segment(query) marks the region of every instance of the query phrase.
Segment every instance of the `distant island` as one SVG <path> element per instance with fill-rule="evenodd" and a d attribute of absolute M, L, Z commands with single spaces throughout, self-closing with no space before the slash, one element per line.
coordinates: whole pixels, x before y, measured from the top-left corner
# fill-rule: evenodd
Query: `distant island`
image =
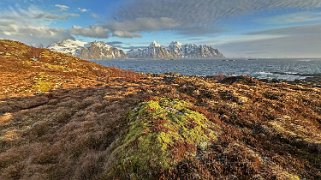
<path fill-rule="evenodd" d="M 53 44 L 48 47 L 48 49 L 59 52 L 67 54 L 84 59 L 106 60 L 109 59 L 125 59 L 129 58 L 150 59 L 207 59 L 224 58 L 224 55 L 219 50 L 207 45 L 185 44 L 181 44 L 180 42 L 174 41 L 167 47 L 161 45 L 155 41 L 148 46 L 144 48 L 138 48 L 130 50 L 126 53 L 122 50 L 116 47 L 114 47 L 104 42 L 98 41 L 88 43 L 76 40 L 68 39 Z"/>

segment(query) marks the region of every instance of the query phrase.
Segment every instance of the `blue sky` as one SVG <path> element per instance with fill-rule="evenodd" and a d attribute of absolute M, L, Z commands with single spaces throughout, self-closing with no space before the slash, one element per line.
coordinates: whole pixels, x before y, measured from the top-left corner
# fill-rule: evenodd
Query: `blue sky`
<path fill-rule="evenodd" d="M 133 47 L 147 46 L 150 42 L 155 40 L 166 46 L 172 41 L 179 41 L 183 43 L 208 44 L 220 49 L 227 57 L 321 57 L 321 0 L 315 0 L 196 0 L 73 0 L 64 1 L 59 0 L 1 0 L 0 5 L 0 38 L 18 40 L 28 44 L 35 45 L 42 44 L 46 46 L 55 42 L 70 38 L 85 41 L 104 41 L 126 50 Z"/>

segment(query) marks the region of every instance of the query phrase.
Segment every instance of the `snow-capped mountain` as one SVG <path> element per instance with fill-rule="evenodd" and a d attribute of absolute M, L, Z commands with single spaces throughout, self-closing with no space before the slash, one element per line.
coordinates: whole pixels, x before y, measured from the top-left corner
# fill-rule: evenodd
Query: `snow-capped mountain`
<path fill-rule="evenodd" d="M 126 54 L 121 50 L 107 44 L 103 42 L 93 42 L 86 44 L 85 47 L 80 50 L 78 56 L 84 59 L 96 59 L 100 60 L 107 59 L 112 59 L 125 58 L 126 56 Z"/>
<path fill-rule="evenodd" d="M 53 44 L 48 47 L 50 50 L 63 53 L 75 56 L 77 56 L 79 50 L 80 50 L 88 43 L 86 42 L 79 41 L 77 40 L 67 39 Z"/>
<path fill-rule="evenodd" d="M 213 58 L 223 58 L 224 56 L 218 49 L 214 49 L 213 47 L 205 45 L 198 45 L 200 46 L 193 44 L 187 44 L 182 46 L 181 53 L 183 56 L 183 58 L 206 58 L 204 59 Z"/>
<path fill-rule="evenodd" d="M 111 59 L 124 58 L 127 56 L 126 55 L 123 51 L 119 49 L 109 45 L 104 42 L 96 42 L 98 41 L 88 43 L 76 40 L 67 39 L 53 44 L 48 47 L 50 50 L 67 54 L 78 57 L 84 59 L 98 59 L 96 60 L 105 59 Z"/>
<path fill-rule="evenodd" d="M 149 46 L 145 48 L 133 49 L 128 52 L 127 51 L 127 56 L 131 58 L 145 58 L 160 59 L 169 58 L 173 58 L 173 57 L 169 51 L 164 47 L 161 46 L 161 45 L 154 41 Z"/>
<path fill-rule="evenodd" d="M 189 58 L 198 59 L 222 58 L 225 56 L 217 49 L 214 49 L 213 47 L 205 45 L 186 44 L 184 45 L 178 42 L 174 41 L 167 47 L 163 47 L 158 43 L 154 41 L 154 42 L 150 44 L 151 45 L 145 48 L 135 49 L 130 50 L 127 54 L 129 58 L 144 58 L 165 59 L 191 59 Z"/>
<path fill-rule="evenodd" d="M 182 44 L 180 42 L 174 41 L 172 42 L 171 42 L 168 48 L 169 52 L 176 58 L 179 58 L 184 57 L 184 54 L 182 50 Z"/>
<path fill-rule="evenodd" d="M 75 40 L 68 39 L 51 45 L 47 48 L 49 49 L 58 52 L 69 54 L 83 59 L 94 59 L 98 60 L 109 59 L 134 58 L 159 59 L 201 59 L 220 58 L 224 57 L 222 53 L 217 49 L 212 48 L 214 47 L 204 45 L 186 44 L 184 45 L 178 42 L 174 41 L 167 47 L 161 45 L 155 41 L 145 48 L 133 49 L 127 52 L 127 55 L 121 50 L 112 46 L 111 46 L 104 42 L 97 41 L 89 43 Z"/>

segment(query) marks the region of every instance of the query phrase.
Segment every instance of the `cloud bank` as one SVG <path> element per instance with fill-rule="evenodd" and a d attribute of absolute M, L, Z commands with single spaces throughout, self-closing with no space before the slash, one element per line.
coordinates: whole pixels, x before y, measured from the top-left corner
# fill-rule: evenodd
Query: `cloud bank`
<path fill-rule="evenodd" d="M 243 39 L 236 41 L 227 42 L 217 45 L 219 48 L 223 49 L 227 52 L 230 52 L 226 55 L 237 57 L 291 57 L 302 58 L 306 57 L 317 58 L 321 57 L 321 53 L 320 49 L 321 45 L 321 24 L 316 25 L 299 26 L 283 28 L 255 32 L 247 34 L 248 38 Z M 254 36 L 255 37 L 271 37 L 269 38 L 249 39 Z"/>
<path fill-rule="evenodd" d="M 118 23 L 124 23 L 122 29 L 129 27 L 130 30 L 131 25 L 126 24 L 127 21 L 135 21 L 139 18 L 148 18 L 155 19 L 162 17 L 170 19 L 171 23 L 175 22 L 177 30 L 183 33 L 189 33 L 193 34 L 198 33 L 203 33 L 216 32 L 217 27 L 215 27 L 215 23 L 227 17 L 250 13 L 255 11 L 266 10 L 276 8 L 316 8 L 321 7 L 321 0 L 241 0 L 203 0 L 199 1 L 193 0 L 160 0 L 156 1 L 146 0 L 127 0 L 125 6 L 121 7 L 114 15 L 117 19 Z M 142 31 L 156 30 L 142 27 Z M 136 29 L 128 31 L 133 33 Z"/>
<path fill-rule="evenodd" d="M 73 26 L 71 30 L 70 29 L 70 33 L 74 35 L 78 35 L 87 37 L 98 38 L 108 38 L 109 30 L 106 28 L 102 26 L 92 26 L 84 28 L 79 26 Z"/>
<path fill-rule="evenodd" d="M 68 6 L 60 4 L 57 4 L 54 6 L 60 9 L 60 11 L 66 11 L 70 8 Z"/>
<path fill-rule="evenodd" d="M 95 14 L 96 12 L 91 9 L 85 9 L 88 7 L 68 6 L 61 4 L 53 4 L 52 6 L 56 11 L 47 11 L 40 9 L 35 6 L 27 6 L 11 8 L 0 13 L 0 38 L 14 39 L 31 44 L 42 44 L 47 45 L 51 43 L 76 36 L 105 39 L 111 37 L 133 38 L 141 37 L 143 32 L 163 31 L 169 30 L 174 32 L 183 37 L 193 38 L 202 37 L 210 37 L 226 30 L 219 26 L 220 22 L 228 18 L 252 14 L 256 12 L 277 9 L 295 9 L 303 12 L 295 13 L 287 13 L 274 17 L 269 17 L 265 19 L 256 19 L 262 23 L 269 24 L 272 29 L 248 33 L 220 41 L 211 43 L 224 51 L 231 52 L 235 55 L 246 56 L 246 55 L 257 56 L 269 55 L 273 53 L 280 56 L 291 55 L 296 56 L 303 52 L 314 56 L 321 55 L 318 49 L 321 45 L 320 37 L 321 23 L 320 12 L 314 11 L 305 12 L 306 9 L 316 9 L 321 8 L 321 0 L 315 0 L 209 0 L 122 0 L 119 7 L 114 9 L 112 14 L 108 14 L 108 18 L 102 20 L 103 14 Z M 92 16 L 93 20 L 91 25 L 87 26 L 81 26 L 74 24 L 68 29 L 55 28 L 52 22 L 59 22 L 68 20 L 71 18 L 80 15 L 85 15 Z M 21 4 L 50 2 L 44 0 L 16 0 Z M 283 25 L 292 26 L 291 28 L 275 28 Z M 9 0 L 2 0 L 0 6 L 4 2 L 9 2 Z M 79 13 L 80 14 L 68 13 L 70 11 Z M 252 29 L 247 29 L 248 32 Z"/>
<path fill-rule="evenodd" d="M 130 20 L 119 22 L 115 22 L 106 25 L 113 33 L 114 36 L 123 37 L 130 37 L 128 38 L 135 37 L 139 37 L 139 33 L 143 31 L 149 31 L 166 30 L 174 28 L 180 25 L 174 20 L 170 18 L 164 17 L 151 18 L 147 17 L 142 17 L 144 18 L 136 18 L 132 20 Z"/>
<path fill-rule="evenodd" d="M 11 8 L 7 11 L 2 12 L 0 16 L 0 38 L 18 40 L 29 44 L 36 45 L 36 46 L 41 44 L 45 45 L 62 40 L 68 38 L 74 38 L 68 31 L 64 29 L 54 28 L 49 27 L 49 25 L 52 21 L 59 20 L 63 20 L 67 19 L 71 17 L 77 16 L 77 14 L 65 13 L 60 13 L 59 15 L 44 11 L 34 6 L 31 6 L 26 9 L 18 8 Z"/>

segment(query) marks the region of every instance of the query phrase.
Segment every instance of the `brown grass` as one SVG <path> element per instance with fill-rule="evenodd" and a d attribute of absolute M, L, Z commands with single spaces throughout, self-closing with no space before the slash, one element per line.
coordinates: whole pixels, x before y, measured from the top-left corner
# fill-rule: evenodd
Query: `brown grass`
<path fill-rule="evenodd" d="M 37 60 L 41 58 L 41 54 L 43 51 L 43 49 L 42 48 L 32 47 L 31 46 L 29 57 Z"/>
<path fill-rule="evenodd" d="M 0 134 L 0 179 L 99 179 L 104 175 L 110 156 L 109 149 L 127 124 L 127 113 L 141 102 L 156 99 L 160 97 L 177 98 L 193 103 L 192 110 L 202 113 L 218 127 L 218 141 L 205 151 L 199 150 L 194 158 L 184 159 L 175 167 L 165 172 L 159 172 L 155 179 L 233 179 L 237 178 L 242 179 L 317 179 L 321 179 L 321 151 L 320 147 L 321 121 L 321 89 L 307 85 L 301 85 L 282 83 L 267 83 L 247 77 L 219 78 L 202 78 L 164 75 L 156 76 L 142 75 L 113 68 L 105 68 L 95 64 L 57 53 L 53 53 L 44 49 L 38 62 L 30 61 L 29 65 L 21 63 L 29 51 L 29 47 L 17 42 L 0 41 L 0 51 L 10 52 L 11 56 L 0 56 Z M 41 72 L 45 72 L 55 88 L 46 93 L 39 93 L 32 89 L 33 79 Z M 180 159 L 187 146 L 182 144 L 176 144 L 175 156 Z M 62 66 L 68 70 L 51 70 L 47 64 Z M 155 130 L 163 127 L 161 123 L 154 126 Z"/>

